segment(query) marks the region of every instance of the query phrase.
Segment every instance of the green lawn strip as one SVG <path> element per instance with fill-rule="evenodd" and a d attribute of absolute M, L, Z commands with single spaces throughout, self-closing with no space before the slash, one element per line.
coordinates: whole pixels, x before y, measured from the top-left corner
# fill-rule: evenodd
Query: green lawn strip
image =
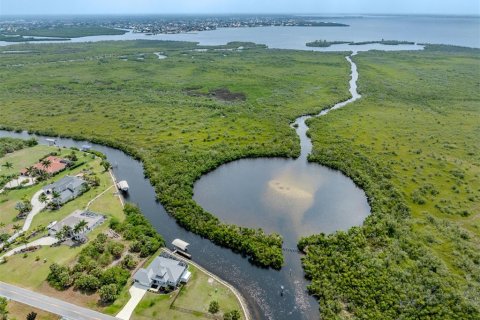
<path fill-rule="evenodd" d="M 184 287 L 175 302 L 175 306 L 199 312 L 208 313 L 208 308 L 211 301 L 218 301 L 220 308 L 219 315 L 234 309 L 241 311 L 241 307 L 234 293 L 226 287 L 193 266 L 190 266 L 189 269 L 192 273 L 192 278 Z"/>

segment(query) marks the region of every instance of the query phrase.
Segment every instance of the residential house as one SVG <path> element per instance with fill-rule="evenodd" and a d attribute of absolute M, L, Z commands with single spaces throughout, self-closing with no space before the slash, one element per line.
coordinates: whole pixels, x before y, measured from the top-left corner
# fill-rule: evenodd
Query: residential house
<path fill-rule="evenodd" d="M 48 174 L 53 175 L 63 170 L 71 163 L 69 160 L 61 158 L 54 156 L 49 156 L 44 159 L 44 160 L 48 160 L 49 165 L 45 166 L 42 162 L 37 163 L 32 167 L 38 170 L 43 171 Z M 23 175 L 27 175 L 28 171 L 26 168 L 19 171 Z"/>
<path fill-rule="evenodd" d="M 77 241 L 81 241 L 85 239 L 85 235 L 101 224 L 105 221 L 105 216 L 91 211 L 85 210 L 76 210 L 59 222 L 52 222 L 47 228 L 48 232 L 50 236 L 54 236 L 66 226 L 68 226 L 71 230 L 70 234 L 64 235 L 68 238 L 70 238 Z M 79 233 L 74 233 L 73 230 L 78 223 L 82 220 L 86 222 L 85 228 Z"/>
<path fill-rule="evenodd" d="M 188 266 L 185 262 L 176 260 L 172 258 L 161 256 L 157 256 L 147 269 L 142 268 L 137 271 L 134 276 L 134 281 L 144 286 L 148 287 L 157 286 L 163 288 L 171 287 L 175 288 L 182 282 L 186 283 L 192 274 L 188 270 Z"/>
<path fill-rule="evenodd" d="M 51 184 L 44 187 L 43 189 L 46 194 L 53 194 L 57 192 L 58 196 L 53 198 L 52 201 L 58 204 L 63 204 L 77 197 L 82 194 L 87 186 L 87 182 L 79 177 L 73 176 L 65 176 L 65 177 Z"/>

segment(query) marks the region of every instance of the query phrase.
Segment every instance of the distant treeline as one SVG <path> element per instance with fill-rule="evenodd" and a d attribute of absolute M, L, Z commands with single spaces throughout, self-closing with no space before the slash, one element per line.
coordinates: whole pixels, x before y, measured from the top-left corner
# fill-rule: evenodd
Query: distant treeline
<path fill-rule="evenodd" d="M 409 41 L 387 40 L 383 40 L 383 39 L 379 41 L 365 41 L 361 42 L 345 41 L 336 41 L 318 40 L 311 42 L 306 43 L 306 46 L 311 47 L 329 47 L 332 45 L 340 44 L 359 45 L 375 44 L 390 45 L 413 45 L 416 43 L 414 42 Z"/>
<path fill-rule="evenodd" d="M 49 40 L 68 40 L 71 38 L 102 35 L 121 35 L 126 33 L 128 31 L 98 26 L 61 26 L 59 27 L 45 27 L 33 29 L 16 31 L 0 35 L 0 40 L 12 42 L 31 41 L 45 41 L 45 39 L 35 39 L 29 37 L 57 37 L 63 39 L 46 39 Z M 29 38 L 22 38 L 27 37 Z"/>

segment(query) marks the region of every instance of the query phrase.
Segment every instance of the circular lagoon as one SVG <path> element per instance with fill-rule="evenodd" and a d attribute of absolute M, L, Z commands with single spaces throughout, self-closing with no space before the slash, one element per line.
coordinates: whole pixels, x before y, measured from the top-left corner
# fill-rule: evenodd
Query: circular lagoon
<path fill-rule="evenodd" d="M 303 116 L 296 119 L 293 125 L 301 141 L 301 156 L 295 160 L 274 158 L 244 159 L 223 165 L 198 180 L 194 187 L 194 200 L 205 209 L 218 217 L 224 222 L 252 228 L 261 228 L 268 232 L 276 232 L 283 236 L 284 244 L 287 248 L 294 248 L 301 237 L 321 233 L 330 233 L 340 230 L 346 230 L 353 226 L 361 225 L 370 212 L 370 207 L 365 193 L 353 183 L 353 181 L 338 171 L 307 161 L 313 145 L 307 135 L 308 128 L 305 122 L 312 116 Z M 358 72 L 355 64 L 350 57 L 345 57 L 351 66 L 350 94 L 351 98 L 321 112 L 318 116 L 323 116 L 331 111 L 345 106 L 361 97 L 357 91 Z"/>

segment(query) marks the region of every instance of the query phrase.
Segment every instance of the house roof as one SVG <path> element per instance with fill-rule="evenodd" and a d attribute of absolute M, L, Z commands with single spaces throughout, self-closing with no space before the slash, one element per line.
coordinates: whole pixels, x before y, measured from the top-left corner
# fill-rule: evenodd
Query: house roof
<path fill-rule="evenodd" d="M 78 177 L 69 176 L 65 176 L 65 177 L 56 182 L 46 186 L 42 189 L 45 191 L 52 189 L 51 190 L 59 194 L 58 198 L 56 198 L 53 200 L 60 203 L 64 203 L 78 196 L 81 192 L 84 184 L 86 184 L 86 181 Z"/>
<path fill-rule="evenodd" d="M 104 216 L 90 211 L 76 210 L 59 222 L 55 223 L 47 229 L 57 232 L 60 230 L 66 225 L 72 228 L 81 221 L 84 220 L 87 222 L 87 229 L 91 230 L 100 220 L 104 219 Z"/>
<path fill-rule="evenodd" d="M 142 284 L 147 284 L 151 283 L 152 280 L 150 280 L 154 277 L 153 272 L 147 270 L 143 268 L 141 268 L 135 273 L 134 278 L 134 279 Z"/>
<path fill-rule="evenodd" d="M 184 262 L 160 256 L 154 259 L 154 260 L 147 269 L 141 269 L 135 274 L 134 279 L 142 283 L 150 283 L 154 280 L 159 280 L 160 282 L 167 283 L 169 282 L 174 283 L 178 283 L 187 269 L 187 266 Z"/>
<path fill-rule="evenodd" d="M 49 156 L 44 160 L 49 160 L 50 162 L 50 166 L 46 167 L 41 163 L 43 162 L 36 163 L 33 167 L 39 170 L 45 171 L 47 173 L 51 174 L 56 173 L 66 168 L 68 162 L 64 159 L 53 156 Z M 21 173 L 24 174 L 28 171 L 27 170 L 26 168 L 21 170 Z"/>
<path fill-rule="evenodd" d="M 86 183 L 86 181 L 78 177 L 74 176 L 65 176 L 65 177 L 51 184 L 44 187 L 43 189 L 46 190 L 51 189 L 57 192 L 62 192 L 66 190 L 69 190 L 74 191 L 79 189 L 82 185 Z"/>

